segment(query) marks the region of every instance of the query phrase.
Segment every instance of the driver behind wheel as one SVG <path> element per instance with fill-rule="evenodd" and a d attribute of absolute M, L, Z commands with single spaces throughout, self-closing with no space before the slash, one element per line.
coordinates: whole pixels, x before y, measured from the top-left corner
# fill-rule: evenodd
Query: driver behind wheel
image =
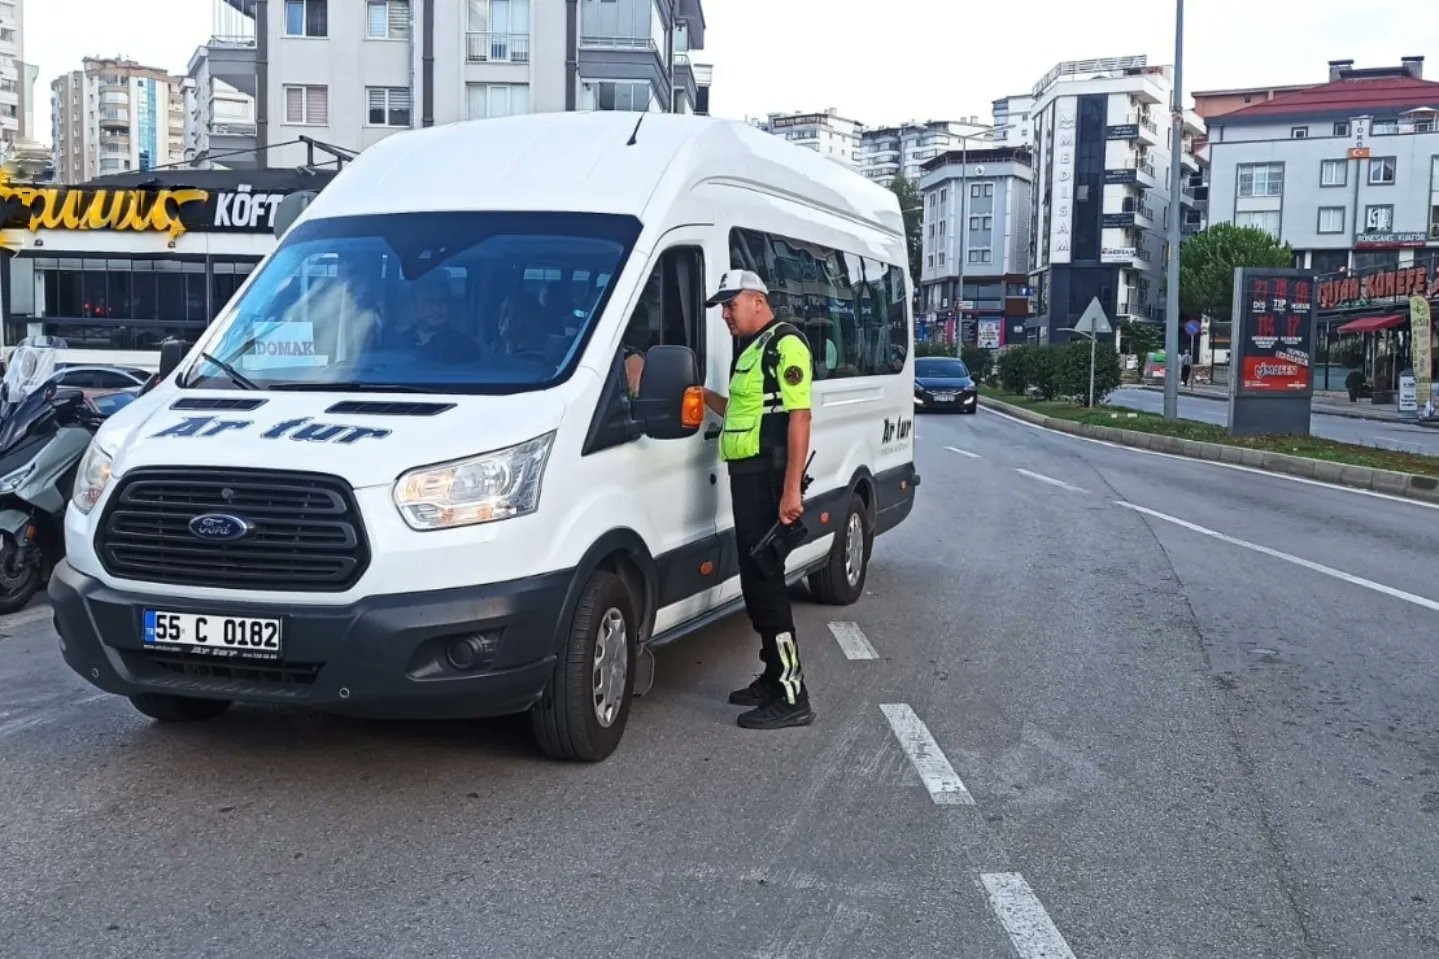
<path fill-rule="evenodd" d="M 477 342 L 455 328 L 452 323 L 455 314 L 454 299 L 450 290 L 448 273 L 442 269 L 436 269 L 417 280 L 412 288 L 413 314 L 412 347 L 416 355 L 432 361 L 451 363 L 471 362 L 480 358 L 480 350 Z"/>

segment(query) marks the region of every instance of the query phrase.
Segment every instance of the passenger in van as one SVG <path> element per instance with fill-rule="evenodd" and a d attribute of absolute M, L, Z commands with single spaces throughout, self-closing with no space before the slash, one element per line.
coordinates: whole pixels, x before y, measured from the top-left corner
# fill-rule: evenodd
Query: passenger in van
<path fill-rule="evenodd" d="M 416 280 L 413 289 L 414 302 L 412 347 L 417 355 L 427 360 L 448 363 L 463 363 L 478 360 L 481 354 L 478 343 L 452 325 L 453 302 L 449 286 L 448 274 L 440 267 Z"/>
<path fill-rule="evenodd" d="M 802 481 L 809 445 L 813 367 L 808 341 L 793 325 L 776 321 L 765 282 L 752 271 L 736 270 L 722 274 L 720 289 L 705 303 L 708 308 L 723 303 L 723 319 L 738 341 L 728 398 L 706 389 L 706 405 L 725 418 L 721 434 L 721 455 L 728 465 L 743 597 L 753 626 L 760 635 L 763 671 L 751 684 L 730 694 L 730 703 L 754 707 L 736 719 L 742 728 L 769 729 L 808 725 L 815 720 L 801 666 L 784 567 L 768 572 L 751 554 L 777 521 L 791 525 L 803 515 Z"/>

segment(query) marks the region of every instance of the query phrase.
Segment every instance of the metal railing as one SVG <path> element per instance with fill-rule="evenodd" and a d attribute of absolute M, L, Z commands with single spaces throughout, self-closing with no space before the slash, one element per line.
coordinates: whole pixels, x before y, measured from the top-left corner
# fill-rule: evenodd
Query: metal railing
<path fill-rule="evenodd" d="M 528 63 L 530 59 L 530 34 L 500 33 L 467 33 L 467 62 L 474 63 L 491 62 L 514 63 Z"/>
<path fill-rule="evenodd" d="M 647 50 L 658 53 L 658 49 L 651 37 L 582 35 L 580 39 L 580 48 L 585 49 L 633 50 Z"/>

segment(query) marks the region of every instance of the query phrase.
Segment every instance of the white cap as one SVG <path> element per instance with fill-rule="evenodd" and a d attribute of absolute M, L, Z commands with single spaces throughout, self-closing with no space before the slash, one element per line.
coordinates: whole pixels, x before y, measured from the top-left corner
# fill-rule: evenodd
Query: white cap
<path fill-rule="evenodd" d="M 724 273 L 721 278 L 719 290 L 706 301 L 706 308 L 727 302 L 743 291 L 753 291 L 768 295 L 769 291 L 763 280 L 754 272 L 745 270 L 732 270 Z"/>

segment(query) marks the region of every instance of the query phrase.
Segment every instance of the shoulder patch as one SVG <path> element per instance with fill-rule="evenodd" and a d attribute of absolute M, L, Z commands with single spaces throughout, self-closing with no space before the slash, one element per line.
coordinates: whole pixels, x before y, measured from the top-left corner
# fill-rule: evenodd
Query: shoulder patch
<path fill-rule="evenodd" d="M 792 386 L 800 384 L 803 380 L 804 376 L 803 372 L 798 366 L 790 366 L 785 369 L 783 376 L 786 383 Z"/>

